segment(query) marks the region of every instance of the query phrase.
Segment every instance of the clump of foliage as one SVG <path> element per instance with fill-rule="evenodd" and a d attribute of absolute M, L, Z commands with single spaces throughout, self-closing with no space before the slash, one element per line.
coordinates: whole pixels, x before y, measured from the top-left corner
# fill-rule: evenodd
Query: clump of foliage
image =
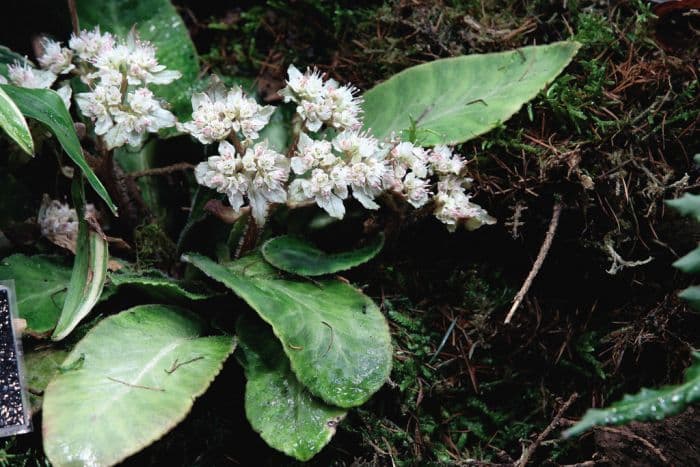
<path fill-rule="evenodd" d="M 334 274 L 370 261 L 381 250 L 385 236 L 376 233 L 353 251 L 323 251 L 302 238 L 318 223 L 306 220 L 310 211 L 326 225 L 384 207 L 399 224 L 380 222 L 369 231 L 400 229 L 401 219 L 432 214 L 452 232 L 462 225 L 470 230 L 496 221 L 466 193 L 473 180 L 466 176 L 467 161 L 452 148 L 503 123 L 561 73 L 580 47 L 576 42 L 561 42 L 495 54 L 465 56 L 418 65 L 388 79 L 364 94 L 311 68 L 303 72 L 290 65 L 280 106 L 264 105 L 228 76 L 198 80 L 199 62 L 181 19 L 167 0 L 148 0 L 133 8 L 109 2 L 77 2 L 76 16 L 87 30 L 75 30 L 67 46 L 44 38 L 38 66 L 5 50 L 0 89 L 1 128 L 29 156 L 36 152 L 28 117 L 49 128 L 73 164 L 58 158 L 65 195 L 70 184 L 71 203 L 45 197 L 36 221 L 43 238 L 74 255 L 72 269 L 61 256 L 17 253 L 0 261 L 0 277 L 17 281 L 20 311 L 32 336 L 51 339 L 41 353 L 70 351 L 60 364 L 28 369 L 41 373 L 43 446 L 53 465 L 89 464 L 112 465 L 141 450 L 177 425 L 189 412 L 195 398 L 204 393 L 234 350 L 245 374 L 245 412 L 251 426 L 270 446 L 300 460 L 309 460 L 328 443 L 348 411 L 367 402 L 387 381 L 393 360 L 388 322 L 371 298 Z M 146 159 L 154 141 L 177 137 L 215 146 L 195 168 L 191 209 L 177 245 L 169 241 L 152 221 L 153 200 L 121 167 Z M 234 324 L 213 327 L 209 314 L 190 311 L 209 299 L 242 310 Z M 224 240 L 207 246 L 188 241 L 188 234 L 209 215 Z M 102 303 L 115 307 L 78 339 L 70 340 L 79 325 Z M 111 305 L 123 287 L 137 288 L 150 299 L 125 306 Z M 475 400 L 472 407 L 503 422 Z M 296 236 L 273 236 L 294 226 Z M 172 170 L 192 168 L 187 163 Z"/>

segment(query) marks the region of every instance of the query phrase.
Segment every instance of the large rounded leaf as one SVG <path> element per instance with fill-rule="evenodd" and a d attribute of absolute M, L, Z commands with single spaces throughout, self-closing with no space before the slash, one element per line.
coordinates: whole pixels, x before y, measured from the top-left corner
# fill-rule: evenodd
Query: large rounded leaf
<path fill-rule="evenodd" d="M 24 353 L 24 360 L 26 373 L 25 380 L 29 390 L 29 399 L 33 414 L 37 412 L 41 409 L 43 399 L 42 394 L 51 379 L 57 374 L 62 363 L 68 355 L 68 351 L 62 349 L 52 348 L 43 348 L 39 349 L 33 349 Z"/>
<path fill-rule="evenodd" d="M 26 332 L 35 336 L 48 334 L 56 325 L 63 305 L 71 276 L 71 268 L 59 257 L 38 255 L 30 257 L 20 254 L 15 254 L 0 261 L 0 280 L 14 280 L 16 285 L 17 301 L 20 317 L 27 321 Z"/>
<path fill-rule="evenodd" d="M 574 42 L 559 42 L 549 45 L 525 47 L 514 51 L 486 54 L 478 54 L 442 59 L 412 67 L 397 74 L 364 94 L 364 125 L 378 138 L 388 137 L 393 132 L 400 133 L 413 129 L 418 142 L 426 146 L 441 144 L 457 144 L 484 133 L 510 118 L 525 103 L 533 98 L 564 69 L 576 53 L 580 45 Z"/>
<path fill-rule="evenodd" d="M 245 399 L 245 407 L 246 415 L 252 426 L 270 446 L 303 461 L 309 460 L 327 444 L 335 433 L 337 425 L 347 412 L 337 407 L 330 406 L 313 396 L 297 379 L 291 369 L 289 360 L 284 353 L 280 342 L 276 339 L 268 325 L 251 315 L 243 315 L 237 325 L 237 335 L 241 352 L 239 360 L 244 367 L 247 380 Z"/>
<path fill-rule="evenodd" d="M 343 407 L 353 407 L 363 403 L 384 384 L 390 373 L 392 355 L 391 340 L 386 320 L 372 300 L 347 283 L 333 279 L 313 281 L 282 276 L 257 253 L 224 265 L 219 264 L 204 256 L 192 253 L 183 255 L 184 260 L 194 265 L 207 275 L 227 286 L 246 301 L 265 321 L 272 325 L 273 331 L 281 341 L 297 378 L 314 394 L 331 404 Z"/>
<path fill-rule="evenodd" d="M 290 273 L 306 276 L 316 276 L 335 273 L 356 267 L 370 260 L 380 252 L 384 243 L 384 235 L 379 235 L 362 248 L 342 253 L 327 253 L 317 248 L 311 244 L 299 238 L 285 235 L 271 239 L 264 244 L 261 251 L 267 261 L 277 268 Z"/>
<path fill-rule="evenodd" d="M 28 154 L 33 155 L 34 149 L 33 140 L 25 119 L 21 112 L 16 105 L 0 87 L 0 129 L 4 130 L 20 147 L 24 151 Z"/>
<path fill-rule="evenodd" d="M 231 337 L 201 337 L 203 324 L 191 313 L 175 308 L 157 305 L 136 307 L 105 319 L 92 329 L 75 347 L 62 365 L 62 372 L 47 386 L 43 406 L 43 430 L 44 450 L 54 466 L 113 465 L 158 439 L 183 419 L 190 410 L 194 399 L 203 393 L 220 370 L 224 361 L 234 348 Z"/>

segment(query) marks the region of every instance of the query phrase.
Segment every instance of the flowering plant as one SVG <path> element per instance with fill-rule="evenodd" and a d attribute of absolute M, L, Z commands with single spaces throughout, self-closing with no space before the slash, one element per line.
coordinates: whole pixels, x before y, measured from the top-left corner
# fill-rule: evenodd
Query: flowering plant
<path fill-rule="evenodd" d="M 283 226 L 269 220 L 276 214 L 314 207 L 336 223 L 354 209 L 432 214 L 452 232 L 461 226 L 471 230 L 496 221 L 472 200 L 469 161 L 453 147 L 506 120 L 559 73 L 578 49 L 573 42 L 526 48 L 516 52 L 441 60 L 405 71 L 362 95 L 351 85 L 343 85 L 310 67 L 303 72 L 290 64 L 278 107 L 260 104 L 254 94 L 225 78 L 210 77 L 204 89 L 199 84 L 199 64 L 183 22 L 167 0 L 152 0 L 153 8 L 120 11 L 111 18 L 100 15 L 100 2 L 79 2 L 79 19 L 93 28 L 75 32 L 66 45 L 44 38 L 37 68 L 23 56 L 0 64 L 0 125 L 27 153 L 34 153 L 34 137 L 25 116 L 47 126 L 76 167 L 61 162 L 60 176 L 71 179 L 71 205 L 44 195 L 35 223 L 43 237 L 74 254 L 71 268 L 61 258 L 15 254 L 0 261 L 0 279 L 15 278 L 29 334 L 41 339 L 52 338 L 48 351 L 60 356 L 61 367 L 48 376 L 42 406 L 44 449 L 54 465 L 113 465 L 151 443 L 186 416 L 195 398 L 204 392 L 234 349 L 247 377 L 245 403 L 249 423 L 271 446 L 301 460 L 309 459 L 327 444 L 347 411 L 367 401 L 388 379 L 392 358 L 391 337 L 383 314 L 370 298 L 335 274 L 371 260 L 383 248 L 383 234 L 366 239 L 360 249 L 328 254 L 301 238 L 287 235 Z M 135 159 L 151 148 L 150 140 L 175 136 L 207 146 L 195 166 L 179 161 L 174 170 L 194 168 L 192 207 L 177 241 L 182 262 L 155 269 L 144 265 L 129 243 L 137 243 L 139 223 L 154 225 L 145 194 L 115 161 Z M 140 305 L 88 324 L 84 318 L 114 295 L 137 288 L 160 305 Z M 224 221 L 211 229 L 225 229 L 225 241 L 191 242 L 192 231 L 210 214 Z M 211 330 L 211 306 L 243 310 L 234 328 Z M 499 82 L 516 75 L 529 78 L 482 93 L 484 78 L 479 72 Z M 78 343 L 64 344 L 77 326 L 91 328 Z M 282 143 L 270 137 L 272 126 L 285 137 Z M 144 177 L 170 170 L 166 168 L 145 169 Z M 231 292 L 244 300 L 248 307 L 232 299 Z M 99 198 L 85 191 L 86 180 Z"/>

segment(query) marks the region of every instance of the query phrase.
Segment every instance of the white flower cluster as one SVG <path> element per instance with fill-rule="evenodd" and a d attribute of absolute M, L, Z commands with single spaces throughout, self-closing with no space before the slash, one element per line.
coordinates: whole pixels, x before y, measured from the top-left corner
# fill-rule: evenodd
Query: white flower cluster
<path fill-rule="evenodd" d="M 73 53 L 68 49 L 60 47 L 60 43 L 45 38 L 40 42 L 45 53 L 38 58 L 42 69 L 37 68 L 27 59 L 22 60 L 8 66 L 8 77 L 11 84 L 22 87 L 36 89 L 47 89 L 52 87 L 60 75 L 69 73 L 75 68 L 71 62 Z M 68 81 L 62 81 L 56 90 L 69 109 L 72 91 Z M 1 75 L 0 84 L 6 81 Z"/>
<path fill-rule="evenodd" d="M 9 79 L 12 84 L 29 88 L 51 88 L 60 75 L 76 74 L 91 88 L 90 92 L 76 94 L 76 101 L 82 113 L 95 122 L 95 134 L 103 136 L 108 150 L 122 145 L 139 146 L 144 142 L 147 133 L 155 133 L 161 129 L 175 126 L 176 117 L 163 106 L 146 86 L 150 84 L 167 84 L 181 77 L 180 72 L 168 70 L 156 60 L 156 48 L 149 42 L 139 40 L 133 29 L 125 41 L 120 41 L 108 33 L 101 33 L 98 27 L 91 31 L 84 30 L 70 38 L 67 48 L 56 42 L 46 38 L 42 40 L 43 54 L 37 58 L 42 69 L 35 68 L 28 60 L 8 66 Z M 57 91 L 70 108 L 71 90 L 68 81 L 63 81 Z"/>
<path fill-rule="evenodd" d="M 284 155 L 280 154 L 269 148 L 266 142 L 260 142 L 247 149 L 244 155 L 237 154 L 233 145 L 226 141 L 220 141 L 219 146 L 219 154 L 209 157 L 207 161 L 199 164 L 195 170 L 196 179 L 201 184 L 226 194 L 233 209 L 238 212 L 244 204 L 244 196 L 248 199 L 254 219 L 260 225 L 264 224 L 270 205 L 274 203 L 284 203 L 287 199 L 286 185 L 289 175 L 289 161 Z"/>
<path fill-rule="evenodd" d="M 471 202 L 465 188 L 471 180 L 463 176 L 465 161 L 445 145 L 426 150 L 409 142 L 380 141 L 361 130 L 360 107 L 353 87 L 341 87 L 333 80 L 324 81 L 319 72 L 308 70 L 303 74 L 291 65 L 287 85 L 280 93 L 287 102 L 295 102 L 297 114 L 308 133 L 301 130 L 288 157 L 273 151 L 266 142 L 256 142 L 260 131 L 269 121 L 273 108 L 259 105 L 252 99 L 245 97 L 239 87 L 228 91 L 218 82 L 206 93 L 193 95 L 193 120 L 180 126 L 204 144 L 219 141 L 219 154 L 210 157 L 196 167 L 195 174 L 198 183 L 226 194 L 234 211 L 240 212 L 247 200 L 256 221 L 260 225 L 264 223 L 271 204 L 287 202 L 292 207 L 315 203 L 333 217 L 342 219 L 345 214 L 344 200 L 352 197 L 367 209 L 378 209 L 377 197 L 387 192 L 400 197 L 416 209 L 429 205 L 436 217 L 452 231 L 460 224 L 472 229 L 486 223 L 495 222 L 482 208 Z M 329 130 L 319 132 L 324 126 Z"/>
<path fill-rule="evenodd" d="M 233 132 L 241 132 L 244 140 L 256 140 L 259 136 L 259 131 L 267 125 L 274 110 L 273 106 L 261 106 L 252 98 L 247 97 L 238 85 L 229 91 L 216 77 L 212 78 L 213 84 L 207 92 L 194 94 L 192 98 L 193 112 L 192 116 L 193 120 L 177 127 L 181 130 L 190 133 L 203 144 L 210 144 L 216 141 L 223 141 Z"/>
<path fill-rule="evenodd" d="M 37 218 L 41 233 L 48 240 L 57 245 L 75 252 L 79 225 L 79 219 L 76 210 L 57 200 L 52 200 L 45 193 Z M 96 211 L 93 204 L 85 205 L 86 213 L 94 215 Z"/>
<path fill-rule="evenodd" d="M 357 89 L 349 85 L 341 86 L 336 81 L 331 79 L 325 81 L 317 70 L 308 70 L 303 74 L 295 67 L 291 65 L 288 70 L 288 77 L 287 86 L 279 92 L 286 102 L 293 102 L 297 104 L 296 111 L 303 121 L 307 130 L 314 132 L 318 131 L 324 124 L 340 130 L 357 129 L 361 127 L 360 115 L 361 111 L 361 99 L 355 96 Z"/>
<path fill-rule="evenodd" d="M 83 31 L 71 38 L 69 45 L 77 58 L 78 64 L 81 70 L 81 79 L 91 87 L 91 92 L 76 94 L 76 102 L 83 114 L 95 122 L 95 134 L 103 136 L 107 148 L 111 149 L 126 144 L 137 147 L 143 143 L 148 133 L 156 133 L 161 129 L 175 126 L 176 118 L 172 113 L 164 108 L 162 104 L 146 86 L 150 84 L 167 84 L 179 78 L 181 74 L 177 71 L 167 70 L 165 66 L 159 64 L 155 56 L 156 50 L 151 43 L 139 40 L 133 29 L 123 43 L 108 33 L 101 34 L 97 27 L 94 31 Z"/>

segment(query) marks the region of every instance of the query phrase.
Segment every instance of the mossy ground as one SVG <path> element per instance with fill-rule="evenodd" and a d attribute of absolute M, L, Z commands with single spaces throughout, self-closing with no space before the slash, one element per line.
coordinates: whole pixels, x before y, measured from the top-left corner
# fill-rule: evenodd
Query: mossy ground
<path fill-rule="evenodd" d="M 341 82 L 351 81 L 362 90 L 408 66 L 446 56 L 495 51 L 574 38 L 584 45 L 571 66 L 550 87 L 502 127 L 462 146 L 477 190 L 476 198 L 500 223 L 472 233 L 449 234 L 432 220 L 405 226 L 392 237 L 378 260 L 348 275 L 382 305 L 391 326 L 396 351 L 391 381 L 367 405 L 351 412 L 331 443 L 311 465 L 399 465 L 512 463 L 552 419 L 559 407 L 576 391 L 580 397 L 564 418 L 575 419 L 592 405 L 601 406 L 643 386 L 678 381 L 693 349 L 700 346 L 700 317 L 674 297 L 690 280 L 670 268 L 671 261 L 697 243 L 697 228 L 665 210 L 662 200 L 697 187 L 698 174 L 691 157 L 700 151 L 697 40 L 672 49 L 659 46 L 668 25 L 653 16 L 650 4 L 641 0 L 619 2 L 486 0 L 482 1 L 329 1 L 311 0 L 226 3 L 176 0 L 208 68 L 230 75 L 256 78 L 261 95 L 272 102 L 289 63 L 315 65 Z M 270 450 L 249 428 L 242 411 L 242 372 L 232 360 L 184 424 L 127 463 L 131 465 L 290 465 L 292 461 Z M 511 301 L 534 262 L 556 202 L 565 206 L 553 246 L 531 290 L 510 326 L 502 323 Z M 556 433 L 535 452 L 534 464 L 569 464 L 596 459 L 596 447 L 591 436 L 569 441 L 558 440 Z M 42 465 L 37 436 L 0 442 L 0 465 Z M 152 265 L 171 259 L 172 241 L 162 241 L 163 229 L 141 228 L 139 261 Z M 649 264 L 609 274 L 613 250 L 628 261 L 654 258 Z"/>

